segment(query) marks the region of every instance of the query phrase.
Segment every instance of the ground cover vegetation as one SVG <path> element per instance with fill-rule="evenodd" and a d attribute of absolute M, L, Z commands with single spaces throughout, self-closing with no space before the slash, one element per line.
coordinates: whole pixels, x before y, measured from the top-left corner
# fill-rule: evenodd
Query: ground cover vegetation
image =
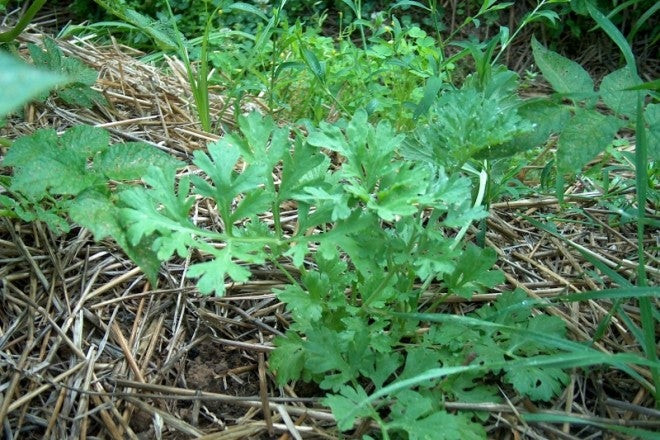
<path fill-rule="evenodd" d="M 642 76 L 632 46 L 640 34 L 653 43 L 658 37 L 651 18 L 657 7 L 655 2 L 525 1 L 526 11 L 507 27 L 496 23 L 521 5 L 490 0 L 464 2 L 453 10 L 442 2 L 288 2 L 262 3 L 182 1 L 129 2 L 98 0 L 95 22 L 63 28 L 62 36 L 125 29 L 125 41 L 149 51 L 144 58 L 156 64 L 175 53 L 183 62 L 200 128 L 223 136 L 181 161 L 145 143 L 112 143 L 107 130 L 77 125 L 60 134 L 46 128 L 17 139 L 4 139 L 0 204 L 3 217 L 45 223 L 55 232 L 66 235 L 74 224 L 89 229 L 97 241 L 112 238 L 156 286 L 163 261 L 196 257 L 186 270 L 201 295 L 223 296 L 228 288 L 250 282 L 259 267 L 273 268 L 287 283 L 271 292 L 285 305 L 289 324 L 276 338 L 268 362 L 280 386 L 299 381 L 318 385 L 336 420 L 337 434 L 366 439 L 444 439 L 487 438 L 488 413 L 476 409 L 449 410 L 446 402 L 504 402 L 502 388 L 535 404 L 550 402 L 562 393 L 576 370 L 595 366 L 617 370 L 637 383 L 657 409 L 660 368 L 657 358 L 657 250 L 646 247 L 647 232 L 657 228 L 660 107 L 657 82 Z M 494 202 L 551 193 L 567 211 L 566 185 L 586 176 L 598 181 L 606 194 L 599 203 L 612 212 L 612 224 L 634 223 L 637 245 L 634 278 L 625 278 L 587 252 L 594 278 L 609 277 L 607 288 L 533 299 L 522 289 L 510 289 L 488 304 L 458 313 L 449 313 L 446 304 L 452 296 L 468 300 L 505 282 L 494 250 L 486 245 L 489 208 Z M 33 67 L 2 51 L 0 118 L 7 118 L 29 100 L 55 99 L 72 106 L 107 106 L 104 96 L 90 88 L 97 76 L 79 61 L 63 55 L 53 40 L 44 40 L 43 48 L 28 46 Z M 578 63 L 557 52 L 558 40 L 539 37 L 542 33 L 584 35 L 591 27 L 618 48 L 620 64 L 597 80 Z M 609 308 L 596 333 L 583 340 L 569 333 L 565 321 L 547 310 L 591 300 L 606 301 Z M 631 347 L 617 354 L 602 350 L 599 341 L 613 319 L 631 334 Z M 522 34 L 537 69 L 521 75 L 504 64 Z M 629 162 L 634 177 L 620 183 L 609 180 L 608 158 Z M 589 422 L 624 437 L 655 438 L 652 430 Z M 212 205 L 217 218 L 213 226 L 197 223 L 193 207 L 202 200 Z M 210 107 L 210 91 L 221 90 L 225 98 L 221 112 L 234 114 L 231 128 Z M 567 414 L 525 414 L 523 422 L 577 423 Z M 535 162 L 540 186 L 532 188 L 517 180 L 523 167 Z M 543 223 L 529 218 L 544 233 L 566 241 L 549 216 Z M 551 88 L 548 94 L 525 95 L 534 78 L 543 78 Z M 621 132 L 633 133 L 635 149 L 622 152 L 615 148 Z M 16 50 L 16 31 L 3 32 L 9 53 Z M 245 104 L 256 97 L 264 103 L 261 111 L 245 112 Z M 73 6 L 85 11 L 91 3 L 77 0 Z M 15 29 L 27 26 L 20 18 Z"/>

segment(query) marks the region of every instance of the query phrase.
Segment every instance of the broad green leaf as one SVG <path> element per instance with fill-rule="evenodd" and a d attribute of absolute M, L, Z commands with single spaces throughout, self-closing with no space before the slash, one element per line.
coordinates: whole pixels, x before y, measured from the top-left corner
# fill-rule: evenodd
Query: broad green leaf
<path fill-rule="evenodd" d="M 73 201 L 69 209 L 69 214 L 74 221 L 92 232 L 96 241 L 99 241 L 109 236 L 115 238 L 124 235 L 124 231 L 119 222 L 119 211 L 117 207 L 111 200 L 109 194 L 94 190 L 89 190 L 80 194 Z"/>
<path fill-rule="evenodd" d="M 534 58 L 537 65 L 545 78 L 552 86 L 555 91 L 562 94 L 575 95 L 572 97 L 579 98 L 588 97 L 594 93 L 594 83 L 591 77 L 579 64 L 556 53 L 547 49 L 533 37 L 531 43 Z"/>
<path fill-rule="evenodd" d="M 0 51 L 0 64 L 2 67 L 0 70 L 0 118 L 4 117 L 24 104 L 56 87 L 67 83 L 70 80 L 64 75 L 44 70 L 37 69 L 24 63 L 4 52 Z"/>
<path fill-rule="evenodd" d="M 617 114 L 624 115 L 633 121 L 635 119 L 637 107 L 637 97 L 640 92 L 628 90 L 627 89 L 641 84 L 642 82 L 635 72 L 629 67 L 625 67 L 611 73 L 604 77 L 600 86 L 600 94 L 604 103 Z"/>
<path fill-rule="evenodd" d="M 93 168 L 102 173 L 109 178 L 115 180 L 136 180 L 141 178 L 146 175 L 150 165 L 162 169 L 172 169 L 181 168 L 184 164 L 180 161 L 150 145 L 138 142 L 132 143 L 117 144 L 107 149 L 94 159 Z"/>
<path fill-rule="evenodd" d="M 14 175 L 12 180 L 11 189 L 22 193 L 32 199 L 39 200 L 46 196 L 47 192 L 62 195 L 75 195 L 88 188 L 105 184 L 105 180 L 100 175 L 90 172 L 87 167 L 87 156 L 84 151 L 77 150 L 85 147 L 78 144 L 68 145 L 61 140 L 53 130 L 40 130 L 33 135 L 20 138 L 13 143 L 3 163 L 6 166 L 15 166 Z"/>
<path fill-rule="evenodd" d="M 70 128 L 61 136 L 61 144 L 79 153 L 81 157 L 88 158 L 107 150 L 110 142 L 110 137 L 108 132 L 101 128 L 85 125 L 78 125 Z"/>
<path fill-rule="evenodd" d="M 562 174 L 574 174 L 580 172 L 584 166 L 611 143 L 622 124 L 620 120 L 614 117 L 601 114 L 595 111 L 581 109 L 577 111 L 575 115 L 566 125 L 558 140 L 557 151 L 557 160 L 558 172 Z"/>

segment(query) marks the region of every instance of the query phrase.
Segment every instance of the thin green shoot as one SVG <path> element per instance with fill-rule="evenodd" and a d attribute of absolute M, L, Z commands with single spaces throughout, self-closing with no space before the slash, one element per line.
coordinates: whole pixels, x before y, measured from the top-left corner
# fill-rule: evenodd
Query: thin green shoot
<path fill-rule="evenodd" d="M 202 42 L 198 72 L 195 73 L 182 35 L 179 31 L 169 0 L 166 0 L 166 5 L 174 31 L 179 53 L 185 66 L 195 105 L 199 120 L 203 130 L 207 132 L 211 132 L 211 120 L 209 104 L 208 83 L 208 41 L 213 18 L 219 9 L 219 7 L 214 10 L 208 17 L 206 22 L 204 36 Z"/>
<path fill-rule="evenodd" d="M 479 186 L 477 195 L 474 203 L 474 207 L 477 207 L 481 205 L 484 199 L 489 179 L 487 170 L 488 164 L 486 160 L 484 160 L 482 171 L 478 171 L 468 164 L 464 164 L 462 168 L 465 171 L 478 175 L 479 179 Z M 453 250 L 461 243 L 470 225 L 465 225 L 458 232 L 451 247 Z"/>

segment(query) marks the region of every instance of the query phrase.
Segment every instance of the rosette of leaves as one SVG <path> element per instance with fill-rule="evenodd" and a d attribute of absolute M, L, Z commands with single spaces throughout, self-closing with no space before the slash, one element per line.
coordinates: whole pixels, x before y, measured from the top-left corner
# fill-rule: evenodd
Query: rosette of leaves
<path fill-rule="evenodd" d="M 517 95 L 518 77 L 514 72 L 499 68 L 484 81 L 475 74 L 467 78 L 461 88 L 442 92 L 432 106 L 427 122 L 418 126 L 410 135 L 406 143 L 404 154 L 408 158 L 454 169 L 459 169 L 472 158 L 496 157 L 510 155 L 521 148 L 512 149 L 509 144 L 532 131 L 535 126 L 519 112 L 524 103 Z M 526 149 L 537 145 L 526 145 Z"/>

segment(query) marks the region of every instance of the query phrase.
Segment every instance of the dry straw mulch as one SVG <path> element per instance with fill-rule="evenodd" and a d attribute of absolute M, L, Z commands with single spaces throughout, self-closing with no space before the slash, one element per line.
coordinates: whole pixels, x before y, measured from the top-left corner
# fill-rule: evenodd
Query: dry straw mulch
<path fill-rule="evenodd" d="M 66 236 L 56 237 L 42 225 L 3 220 L 0 224 L 0 414 L 4 438 L 75 438 L 150 439 L 154 438 L 255 439 L 339 438 L 330 412 L 319 403 L 320 392 L 307 386 L 277 387 L 267 367 L 272 338 L 285 330 L 288 317 L 271 289 L 285 282 L 267 267 L 254 268 L 255 280 L 245 285 L 229 286 L 225 298 L 201 297 L 183 275 L 189 261 L 170 262 L 162 268 L 159 286 L 151 286 L 132 262 L 110 241 L 95 244 L 88 230 L 75 229 Z M 610 279 L 597 271 L 575 248 L 579 247 L 627 279 L 635 279 L 637 251 L 634 225 L 609 226 L 608 213 L 597 204 L 599 190 L 583 181 L 572 187 L 573 214 L 561 213 L 555 197 L 499 202 L 493 206 L 486 242 L 499 253 L 499 267 L 505 271 L 508 284 L 501 289 L 522 288 L 532 299 L 613 286 Z M 168 70 L 141 63 L 135 50 L 115 44 L 99 47 L 87 40 L 58 41 L 65 53 L 80 58 L 100 73 L 97 88 L 107 96 L 111 106 L 89 110 L 65 108 L 55 101 L 27 106 L 23 119 L 11 119 L 0 135 L 12 138 L 46 126 L 60 130 L 82 122 L 107 128 L 117 140 L 146 141 L 185 160 L 191 152 L 217 137 L 198 130 L 190 103 L 190 93 L 179 61 L 167 59 Z M 447 403 L 449 409 L 483 410 L 491 414 L 488 424 L 490 438 L 616 438 L 614 434 L 588 425 L 523 424 L 519 415 L 526 412 L 568 413 L 587 421 L 659 430 L 660 420 L 647 390 L 628 377 L 611 369 L 577 370 L 565 392 L 551 406 L 539 408 L 510 394 L 507 404 L 481 404 Z M 591 301 L 547 310 L 565 320 L 573 338 L 587 341 L 608 313 L 609 303 Z M 638 351 L 628 330 L 615 318 L 596 345 L 602 352 Z M 652 284 L 660 280 L 657 231 L 649 231 L 647 242 L 647 270 Z M 567 220 L 557 224 L 564 241 L 533 227 L 524 218 L 554 214 Z M 474 296 L 471 301 L 451 297 L 448 306 L 456 314 L 494 299 L 498 292 Z M 200 221 L 211 222 L 215 215 L 203 201 L 194 208 Z M 215 114 L 227 104 L 219 93 L 211 98 Z M 639 309 L 631 302 L 625 310 L 639 325 Z M 22 42 L 40 42 L 42 34 L 25 33 Z M 650 380 L 649 370 L 637 370 L 645 380 Z"/>

